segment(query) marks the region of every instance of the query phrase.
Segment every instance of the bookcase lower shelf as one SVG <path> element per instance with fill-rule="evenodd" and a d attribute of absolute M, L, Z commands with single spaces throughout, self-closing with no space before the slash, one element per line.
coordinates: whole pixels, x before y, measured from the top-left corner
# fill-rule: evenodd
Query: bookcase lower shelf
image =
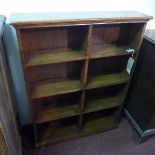
<path fill-rule="evenodd" d="M 88 118 L 86 118 L 86 120 L 83 125 L 81 130 L 79 130 L 78 126 L 79 125 L 74 122 L 70 124 L 65 124 L 65 122 L 61 123 L 63 124 L 57 127 L 49 124 L 44 128 L 45 127 L 40 127 L 39 132 L 39 140 L 37 144 L 37 146 L 52 144 L 55 144 L 63 142 L 69 140 L 78 138 L 95 134 L 117 128 L 118 126 L 118 125 L 115 120 L 114 116 L 101 116 L 103 117 L 92 118 L 92 120 L 91 120 Z"/>

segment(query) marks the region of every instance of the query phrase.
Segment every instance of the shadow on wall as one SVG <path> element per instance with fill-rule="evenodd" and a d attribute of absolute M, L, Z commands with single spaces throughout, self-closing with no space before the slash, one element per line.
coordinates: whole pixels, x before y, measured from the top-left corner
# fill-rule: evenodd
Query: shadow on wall
<path fill-rule="evenodd" d="M 24 80 L 23 72 L 21 63 L 20 58 L 18 45 L 17 41 L 16 32 L 14 28 L 8 24 L 6 24 L 4 31 L 4 42 L 6 50 L 6 55 L 8 59 L 9 67 L 10 65 L 11 75 L 12 77 L 15 90 L 16 97 L 18 110 L 19 111 L 20 121 L 21 125 L 27 125 L 31 123 L 31 116 L 28 101 L 26 93 L 25 85 Z"/>

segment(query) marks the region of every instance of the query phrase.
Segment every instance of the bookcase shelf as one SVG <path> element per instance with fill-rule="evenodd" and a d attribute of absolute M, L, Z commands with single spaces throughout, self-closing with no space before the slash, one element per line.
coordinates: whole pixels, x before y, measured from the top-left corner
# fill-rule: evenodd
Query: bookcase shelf
<path fill-rule="evenodd" d="M 89 79 L 87 89 L 97 88 L 100 87 L 104 87 L 114 85 L 120 84 L 127 83 L 129 79 L 129 76 L 127 72 L 126 71 L 121 73 L 110 74 L 98 76 L 93 77 Z"/>
<path fill-rule="evenodd" d="M 45 145 L 52 144 L 60 143 L 68 140 L 69 139 L 73 139 L 78 134 L 78 130 L 76 124 L 75 125 L 73 124 L 74 125 L 63 126 L 55 129 L 55 133 L 54 131 L 52 134 L 51 129 L 39 131 L 39 136 L 38 140 L 39 139 L 36 145 L 39 146 Z M 48 135 L 44 134 L 46 133 L 50 133 Z"/>
<path fill-rule="evenodd" d="M 73 81 L 67 81 L 63 82 L 53 83 L 41 84 L 36 86 L 33 92 L 32 99 L 36 99 L 46 97 L 57 95 L 59 95 L 69 93 L 76 92 L 82 90 L 82 83 L 81 85 L 80 81 L 76 80 L 71 80 Z"/>
<path fill-rule="evenodd" d="M 92 133 L 110 130 L 111 129 L 116 128 L 117 124 L 116 125 L 114 114 L 113 115 L 110 111 L 110 115 L 108 112 L 108 115 L 106 110 L 106 112 L 102 111 L 98 112 L 91 113 L 84 115 L 84 119 L 83 130 L 84 133 Z"/>
<path fill-rule="evenodd" d="M 90 58 L 101 58 L 120 56 L 127 56 L 129 55 L 130 57 L 131 53 L 127 52 L 127 48 L 128 49 L 130 48 L 127 46 L 120 46 L 113 44 L 105 44 L 101 45 L 95 45 L 93 48 L 93 50 L 90 54 Z"/>
<path fill-rule="evenodd" d="M 88 113 L 96 111 L 100 111 L 106 109 L 108 109 L 121 106 L 122 103 L 119 97 L 120 96 L 111 96 L 113 97 L 108 97 L 92 101 L 91 101 L 87 103 L 86 104 L 85 111 L 83 112 Z"/>
<path fill-rule="evenodd" d="M 36 121 L 35 119 L 36 123 L 41 123 L 55 120 L 64 118 L 78 115 L 80 114 L 80 110 L 78 105 L 73 103 L 74 104 L 67 104 L 63 106 L 62 105 L 60 106 L 55 107 L 53 106 L 49 107 L 49 106 L 45 108 L 41 107 L 38 109 L 37 110 Z"/>
<path fill-rule="evenodd" d="M 55 63 L 67 62 L 70 61 L 83 60 L 85 59 L 85 55 L 80 51 L 76 51 L 70 50 L 62 52 L 52 53 L 50 53 L 50 50 L 45 50 L 41 52 L 38 53 L 45 53 L 43 54 L 36 55 L 30 56 L 30 57 L 27 62 L 26 65 L 26 67 L 30 67 L 34 66 L 43 65 Z"/>
<path fill-rule="evenodd" d="M 44 15 L 36 14 L 37 20 L 32 21 L 32 19 L 24 22 L 21 16 L 22 21 L 17 20 L 12 23 L 16 29 L 21 60 L 23 68 L 27 94 L 32 115 L 32 124 L 34 133 L 34 137 L 36 146 L 54 143 L 64 142 L 64 141 L 105 131 L 118 127 L 119 118 L 121 117 L 121 111 L 131 79 L 132 74 L 127 74 L 127 64 L 130 57 L 137 60 L 142 38 L 146 23 L 151 18 L 142 14 L 130 12 L 114 13 L 110 12 L 109 14 L 104 12 L 96 13 L 81 13 L 81 18 L 77 13 L 69 14 L 64 18 L 65 14 L 51 15 L 52 19 L 37 19 Z M 133 53 L 129 52 L 130 49 L 135 52 L 133 57 Z M 59 19 L 54 18 L 59 16 Z"/>
<path fill-rule="evenodd" d="M 34 101 L 33 104 L 33 105 L 35 109 L 35 122 L 38 124 L 51 121 L 57 120 L 74 116 L 80 115 L 80 102 L 79 98 L 80 98 L 82 92 L 73 92 L 75 93 L 64 94 L 60 95 L 52 96 L 45 98 L 39 99 L 38 101 Z"/>
<path fill-rule="evenodd" d="M 111 86 L 101 87 L 93 89 L 90 89 L 86 91 L 85 95 L 85 102 L 84 113 L 88 113 L 95 112 L 99 111 L 113 108 L 117 108 L 122 105 L 122 97 L 121 93 L 125 87 L 126 84 L 118 84 L 120 85 Z"/>
<path fill-rule="evenodd" d="M 64 140 L 69 138 L 74 137 L 78 134 L 78 130 L 77 123 L 78 118 L 76 117 L 73 117 L 63 120 L 56 121 L 44 124 L 39 125 L 38 129 L 39 133 L 38 142 L 39 144 L 37 145 L 41 145 L 45 144 L 59 142 L 60 140 L 60 142 Z"/>

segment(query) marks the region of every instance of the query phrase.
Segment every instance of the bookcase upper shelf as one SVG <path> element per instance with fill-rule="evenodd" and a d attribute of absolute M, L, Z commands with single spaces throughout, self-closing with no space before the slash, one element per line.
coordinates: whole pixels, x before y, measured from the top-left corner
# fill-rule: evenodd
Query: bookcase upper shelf
<path fill-rule="evenodd" d="M 30 67 L 34 66 L 43 65 L 55 63 L 59 63 L 66 62 L 70 61 L 83 60 L 85 59 L 85 55 L 80 51 L 75 51 L 71 50 L 60 52 L 54 53 L 50 53 L 50 50 L 44 50 L 44 52 L 43 51 L 40 53 L 45 53 L 46 54 L 41 54 L 30 56 L 30 57 L 27 62 L 26 65 L 26 67 Z"/>
<path fill-rule="evenodd" d="M 31 67 L 40 65 L 44 65 L 56 63 L 59 63 L 71 61 L 85 60 L 86 59 L 86 55 L 83 52 L 79 51 L 70 50 L 61 52 L 54 53 L 50 53 L 50 50 L 41 50 L 43 51 L 39 53 L 45 53 L 43 54 L 38 54 L 31 56 L 30 57 L 26 63 L 26 67 Z M 128 53 L 126 50 L 130 47 L 126 46 L 118 46 L 110 44 L 105 44 L 104 46 L 103 44 L 101 48 L 100 44 L 97 48 L 97 45 L 92 52 L 88 53 L 88 56 L 92 59 L 99 58 L 103 58 L 117 56 L 124 56 L 131 55 L 131 53 Z M 36 51 L 35 53 L 37 53 Z"/>
<path fill-rule="evenodd" d="M 80 81 L 76 80 L 73 80 L 69 81 L 61 82 L 53 83 L 49 83 L 51 82 L 44 84 L 38 84 L 35 88 L 33 92 L 32 98 L 34 99 L 46 97 L 57 95 L 69 93 L 78 91 L 82 90 L 82 83 L 81 85 Z"/>
<path fill-rule="evenodd" d="M 94 46 L 92 52 L 90 54 L 90 58 L 103 58 L 107 57 L 120 56 L 131 55 L 131 53 L 128 53 L 126 50 L 130 47 L 126 46 L 119 46 L 112 44 L 104 44 L 102 45 L 98 45 Z"/>

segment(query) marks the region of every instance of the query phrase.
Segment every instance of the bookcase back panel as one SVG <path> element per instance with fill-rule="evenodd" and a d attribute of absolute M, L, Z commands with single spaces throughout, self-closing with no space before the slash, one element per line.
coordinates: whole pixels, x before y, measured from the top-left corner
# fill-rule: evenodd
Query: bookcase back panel
<path fill-rule="evenodd" d="M 75 104 L 75 103 L 79 103 L 80 98 L 81 94 L 80 90 L 79 92 L 77 92 L 66 94 L 59 95 L 43 98 L 34 100 L 33 102 L 34 108 L 36 105 L 36 108 L 39 104 L 44 106 L 44 104 L 46 108 L 46 104 L 48 107 L 49 103 L 51 106 L 52 104 L 54 105 L 56 104 L 58 106 L 62 104 L 66 104 L 66 105 L 70 103 Z"/>
<path fill-rule="evenodd" d="M 99 50 L 100 47 L 102 49 L 105 44 L 109 44 L 122 45 L 132 46 L 132 42 L 137 40 L 135 40 L 135 39 L 137 35 L 140 30 L 144 25 L 144 23 L 123 23 L 119 24 L 114 24 L 94 25 L 93 30 L 92 37 L 92 41 L 93 51 Z"/>
<path fill-rule="evenodd" d="M 85 103 L 84 110 L 85 113 L 100 112 L 98 111 L 106 110 L 110 109 L 115 108 L 115 109 L 121 106 L 122 104 L 121 96 L 121 92 L 122 92 L 126 85 L 124 84 L 118 84 L 120 85 L 109 86 L 102 88 L 97 88 L 89 90 L 86 91 Z"/>
<path fill-rule="evenodd" d="M 37 101 L 35 101 L 33 105 L 34 109 L 34 111 L 35 119 L 36 123 L 48 122 L 49 121 L 56 120 L 73 116 L 76 116 L 80 114 L 80 110 L 79 101 L 81 94 L 81 92 L 75 92 L 77 93 L 68 94 L 57 96 L 49 97 L 45 99 L 41 99 Z"/>
<path fill-rule="evenodd" d="M 28 68 L 26 74 L 28 76 L 26 76 L 29 82 L 33 82 L 37 81 L 48 80 L 48 78 L 51 82 L 53 81 L 61 82 L 61 78 L 63 80 L 71 80 L 76 79 L 80 80 L 81 74 L 83 68 L 84 62 L 82 61 L 78 61 L 76 62 L 72 62 L 60 63 L 56 64 L 46 65 L 35 67 Z"/>
<path fill-rule="evenodd" d="M 87 37 L 87 32 L 89 27 L 87 26 L 75 26 L 68 29 L 68 48 L 70 48 L 74 50 L 83 50 L 83 49 L 85 45 L 85 41 Z"/>
<path fill-rule="evenodd" d="M 21 30 L 21 35 L 23 51 L 24 51 L 25 59 L 28 59 L 30 56 L 40 54 L 50 53 L 54 53 L 72 50 L 78 50 L 82 51 L 83 50 L 88 28 L 87 26 L 73 26 L 67 27 L 68 26 L 64 27 L 59 27 L 43 28 L 29 29 L 25 29 Z"/>
<path fill-rule="evenodd" d="M 96 59 L 90 60 L 89 65 L 89 69 L 88 73 L 89 77 L 97 75 L 101 75 L 105 74 L 110 73 L 120 72 L 126 69 L 127 62 L 129 57 L 127 56 L 116 56 L 118 57 L 113 57 L 100 59 Z"/>
<path fill-rule="evenodd" d="M 125 31 L 125 29 L 131 30 L 129 29 L 129 25 L 120 24 L 108 25 L 110 24 L 106 24 L 104 25 L 96 25 L 94 26 L 92 36 L 93 34 L 93 45 L 108 44 L 117 44 L 126 43 L 127 39 L 127 36 L 129 36 L 129 31 Z"/>
<path fill-rule="evenodd" d="M 48 28 L 46 29 L 39 28 L 35 29 L 30 29 L 22 30 L 21 33 L 22 45 L 23 43 L 23 49 L 28 52 L 39 50 L 48 49 L 65 48 L 67 48 L 67 42 L 68 44 L 67 35 L 67 30 L 66 30 L 62 28 L 56 29 L 52 29 Z"/>
<path fill-rule="evenodd" d="M 115 110 L 111 109 L 109 110 L 104 111 L 89 113 L 90 114 L 85 114 L 83 117 L 83 132 L 92 133 L 95 131 L 100 131 L 98 132 L 109 130 L 116 127 L 115 119 L 114 118 L 114 114 Z"/>
<path fill-rule="evenodd" d="M 93 40 L 91 41 L 93 41 L 93 45 L 103 44 L 107 44 L 114 43 L 118 40 L 120 29 L 120 27 L 119 26 L 115 27 L 111 27 L 99 26 L 94 26 L 92 36 L 93 36 Z"/>
<path fill-rule="evenodd" d="M 62 119 L 54 121 L 48 122 L 49 123 L 44 123 L 40 125 L 38 125 L 38 129 L 41 130 L 44 128 L 45 129 L 46 127 L 47 131 L 49 129 L 53 130 L 51 129 L 55 130 L 56 126 L 58 128 L 62 126 L 62 127 L 65 126 L 71 125 L 74 124 L 77 126 L 78 118 L 76 115 L 75 117 L 65 118 L 67 119 Z M 50 133 L 52 133 L 51 131 Z"/>
<path fill-rule="evenodd" d="M 119 94 L 121 90 L 125 87 L 125 84 L 121 84 L 119 85 L 111 86 L 102 88 L 98 88 L 90 90 L 87 90 L 86 93 L 86 102 L 88 102 L 96 99 L 100 99 L 106 97 L 115 96 Z"/>
<path fill-rule="evenodd" d="M 87 121 L 85 122 L 89 121 L 96 120 L 100 118 L 109 117 L 107 116 L 112 116 L 116 110 L 117 109 L 109 109 L 107 110 L 102 110 L 99 112 L 95 112 L 87 114 L 84 115 L 84 121 Z"/>
<path fill-rule="evenodd" d="M 66 138 L 72 136 L 73 136 L 78 133 L 78 117 L 69 117 L 71 118 L 61 119 L 63 120 L 54 121 L 47 123 L 45 123 L 38 125 L 37 130 L 38 128 L 39 133 L 40 133 L 38 138 L 39 140 L 39 142 L 49 141 L 53 142 L 51 141 L 61 140 L 62 138 Z"/>

